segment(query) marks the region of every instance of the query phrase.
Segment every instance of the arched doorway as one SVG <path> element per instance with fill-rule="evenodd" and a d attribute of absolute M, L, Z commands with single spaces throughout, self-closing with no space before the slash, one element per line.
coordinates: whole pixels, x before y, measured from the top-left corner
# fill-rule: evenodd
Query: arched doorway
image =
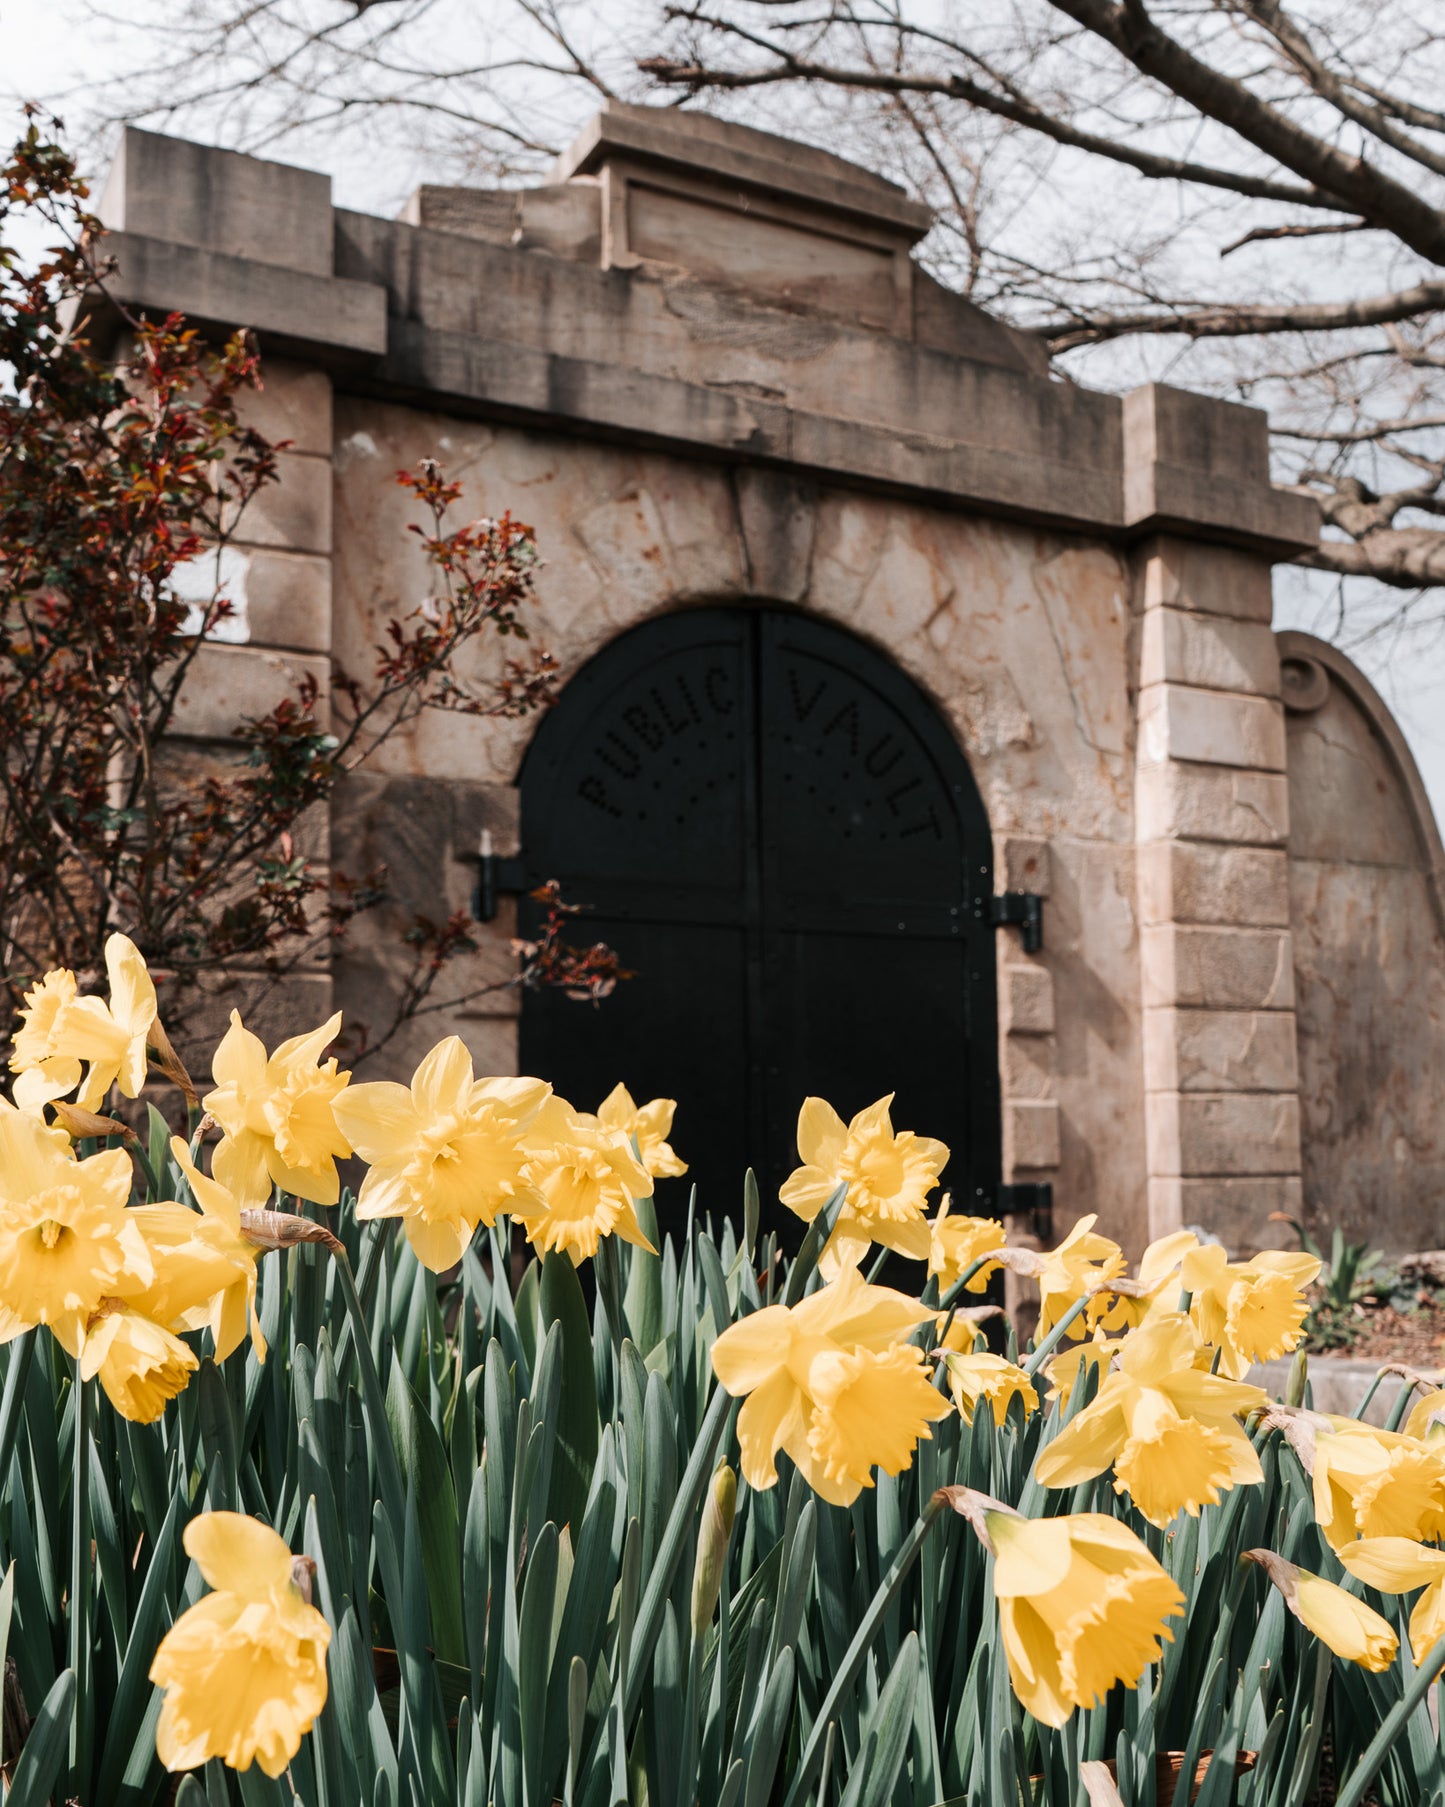
<path fill-rule="evenodd" d="M 1000 1165 L 990 831 L 964 756 L 931 703 L 899 669 L 850 634 L 794 613 L 734 607 L 658 617 L 617 638 L 572 679 L 538 730 L 521 775 L 522 866 L 529 886 L 555 876 L 569 897 L 591 904 L 584 931 L 610 943 L 637 974 L 596 1011 L 544 992 L 525 996 L 521 1028 L 521 1064 L 588 1110 L 621 1078 L 639 1100 L 662 1093 L 679 1099 L 675 1139 L 706 1212 L 737 1214 L 745 1164 L 757 1168 L 766 1212 L 793 1164 L 797 1109 L 808 1092 L 827 1097 L 845 1117 L 886 1091 L 895 1091 L 894 1122 L 946 1140 L 954 1153 L 944 1177 L 961 1209 L 991 1209 Z M 686 1207 L 686 1183 L 666 1182 L 661 1216 Z"/>

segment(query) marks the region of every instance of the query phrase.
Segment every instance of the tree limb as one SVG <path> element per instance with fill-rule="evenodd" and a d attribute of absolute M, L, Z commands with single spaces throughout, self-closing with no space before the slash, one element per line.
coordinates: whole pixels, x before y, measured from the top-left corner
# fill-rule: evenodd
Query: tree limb
<path fill-rule="evenodd" d="M 1227 303 L 1191 310 L 1129 314 L 1087 313 L 1040 324 L 1031 329 L 1056 354 L 1082 346 L 1138 335 L 1183 335 L 1192 339 L 1253 336 L 1276 333 L 1338 330 L 1396 322 L 1445 309 L 1445 280 L 1423 282 L 1395 293 L 1351 301 L 1259 307 Z"/>
<path fill-rule="evenodd" d="M 961 74 L 935 76 L 826 64 L 776 48 L 777 66 L 734 71 L 660 57 L 639 60 L 638 69 L 662 85 L 692 88 L 743 89 L 806 81 L 889 95 L 929 95 L 962 101 L 1065 146 L 1097 155 L 1134 169 L 1152 179 L 1182 181 L 1220 189 L 1247 197 L 1339 211 L 1341 203 L 1317 188 L 1275 181 L 1167 156 L 1079 130 L 1035 104 L 997 93 Z"/>
<path fill-rule="evenodd" d="M 1224 126 L 1348 210 L 1392 229 L 1404 244 L 1435 264 L 1445 264 L 1445 216 L 1430 201 L 1365 159 L 1340 150 L 1252 92 L 1245 83 L 1210 66 L 1161 29 L 1143 9 L 1114 4 L 1109 0 L 1049 0 L 1050 5 L 1117 51 L 1139 71 L 1208 118 Z"/>

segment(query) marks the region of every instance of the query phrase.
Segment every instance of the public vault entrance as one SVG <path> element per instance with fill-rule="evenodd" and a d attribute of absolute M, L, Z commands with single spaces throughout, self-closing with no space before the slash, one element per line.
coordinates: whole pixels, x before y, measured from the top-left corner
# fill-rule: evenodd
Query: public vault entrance
<path fill-rule="evenodd" d="M 674 1143 L 690 1164 L 689 1180 L 663 1182 L 658 1201 L 664 1227 L 685 1209 L 689 1181 L 697 1182 L 699 1209 L 737 1215 L 745 1165 L 757 1168 L 766 1221 L 777 1221 L 776 1189 L 793 1165 L 797 1109 L 808 1092 L 828 1098 L 845 1118 L 884 1092 L 895 1091 L 894 1123 L 943 1138 L 954 1152 L 944 1176 L 960 1210 L 992 1209 L 1000 1161 L 990 833 L 982 802 L 963 755 L 930 701 L 895 665 L 851 635 L 790 612 L 742 608 L 701 610 L 656 618 L 619 637 L 576 674 L 539 728 L 521 774 L 522 870 L 528 887 L 555 876 L 569 898 L 591 905 L 578 934 L 607 940 L 636 975 L 595 1011 L 542 991 L 523 999 L 521 1069 L 547 1078 L 580 1108 L 592 1109 L 618 1078 L 641 1100 L 663 1093 L 679 1100 Z"/>

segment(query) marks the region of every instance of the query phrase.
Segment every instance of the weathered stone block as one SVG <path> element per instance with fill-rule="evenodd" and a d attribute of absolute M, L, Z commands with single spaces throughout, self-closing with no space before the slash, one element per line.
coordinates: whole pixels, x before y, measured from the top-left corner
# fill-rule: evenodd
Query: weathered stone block
<path fill-rule="evenodd" d="M 1252 553 L 1191 539 L 1162 536 L 1144 541 L 1136 555 L 1139 606 L 1145 608 L 1168 607 L 1213 616 L 1241 618 L 1267 624 L 1271 621 L 1273 605 L 1271 570 L 1268 560 Z"/>
<path fill-rule="evenodd" d="M 1004 1166 L 1006 1175 L 1013 1175 L 1022 1170 L 1048 1170 L 1057 1168 L 1060 1162 L 1060 1114 L 1057 1102 L 1006 1101 L 1003 1108 L 1004 1147 Z"/>
<path fill-rule="evenodd" d="M 1056 1102 L 1054 1087 L 1054 1040 L 1047 1036 L 1009 1036 L 1004 1041 L 1002 1053 L 1002 1073 L 1004 1096 L 1011 1101 Z"/>
<path fill-rule="evenodd" d="M 805 597 L 810 581 L 818 507 L 817 486 L 777 471 L 742 468 L 735 475 L 739 525 L 746 557 L 749 588 L 758 597 L 797 603 Z"/>
<path fill-rule="evenodd" d="M 1267 699 L 1161 683 L 1141 692 L 1139 704 L 1139 756 L 1141 764 L 1172 760 L 1283 772 L 1285 763 L 1285 732 L 1282 706 Z"/>
<path fill-rule="evenodd" d="M 1016 964 L 1000 967 L 1000 1010 L 1002 1031 L 1006 1035 L 1049 1035 L 1055 1027 L 1054 983 L 1051 972 L 1043 966 Z"/>
<path fill-rule="evenodd" d="M 1154 924 L 1172 922 L 1285 928 L 1289 922 L 1288 854 L 1282 849 L 1238 848 L 1220 844 L 1166 841 L 1149 843 L 1139 849 L 1138 865 L 1140 906 L 1143 921 Z"/>
<path fill-rule="evenodd" d="M 255 549 L 242 554 L 245 562 L 241 591 L 247 640 L 253 645 L 327 652 L 331 643 L 332 578 L 330 560 L 321 555 Z"/>
<path fill-rule="evenodd" d="M 1233 1011 L 1152 1009 L 1145 1012 L 1144 1025 L 1146 1088 L 1152 1091 L 1294 1091 L 1298 1085 L 1297 1024 L 1293 1013 L 1286 1011 Z"/>
<path fill-rule="evenodd" d="M 198 650 L 181 692 L 173 722 L 173 733 L 187 738 L 223 740 L 233 736 L 243 720 L 269 714 L 286 696 L 294 694 L 300 681 L 307 675 L 314 677 L 322 689 L 317 713 L 325 725 L 329 662 L 318 658 L 208 642 Z"/>
<path fill-rule="evenodd" d="M 387 348 L 387 292 L 381 285 L 282 267 L 259 260 L 125 232 L 114 232 L 106 241 L 107 254 L 116 258 L 116 269 L 105 285 L 110 295 L 134 308 L 184 314 L 191 324 L 230 329 L 241 326 L 256 330 L 268 350 L 289 355 L 318 355 L 353 361 L 359 356 L 381 355 Z"/>
<path fill-rule="evenodd" d="M 1155 1093 L 1149 1097 L 1147 1116 L 1149 1165 L 1151 1176 L 1249 1176 L 1298 1175 L 1300 1171 L 1300 1114 L 1297 1094 L 1233 1093 Z"/>
<path fill-rule="evenodd" d="M 1274 697 L 1280 693 L 1280 660 L 1275 636 L 1267 621 L 1226 618 L 1174 608 L 1159 607 L 1146 610 L 1141 623 L 1140 684 L 1145 687 L 1165 682 L 1207 689 Z"/>
<path fill-rule="evenodd" d="M 1198 1228 L 1221 1240 L 1234 1258 L 1246 1258 L 1265 1248 L 1294 1248 L 1298 1242 L 1288 1224 L 1270 1221 L 1276 1213 L 1299 1220 L 1304 1209 L 1300 1177 L 1285 1174 L 1269 1176 L 1196 1178 L 1160 1176 L 1149 1181 L 1150 1236 L 1164 1235 L 1177 1228 Z"/>
<path fill-rule="evenodd" d="M 1170 763 L 1140 766 L 1136 780 L 1136 801 L 1139 839 L 1145 841 L 1178 838 L 1249 845 L 1283 845 L 1289 837 L 1290 807 L 1288 782 L 1283 774 Z"/>
<path fill-rule="evenodd" d="M 330 457 L 332 447 L 332 383 L 326 372 L 280 358 L 265 358 L 262 367 L 262 388 L 245 393 L 240 411 L 245 422 L 274 442 L 291 441 L 288 450 Z"/>
<path fill-rule="evenodd" d="M 497 783 L 453 784 L 453 856 L 463 858 L 479 847 L 482 831 L 490 832 L 494 852 L 500 856 L 515 855 L 520 849 L 520 792 L 517 786 Z"/>
<path fill-rule="evenodd" d="M 333 220 L 330 177 L 313 171 L 127 127 L 124 132 L 97 210 L 106 225 L 116 230 L 195 247 L 329 277 L 333 266 Z"/>
<path fill-rule="evenodd" d="M 1024 891 L 1048 897 L 1051 887 L 1049 843 L 1041 837 L 1010 835 L 995 836 L 995 880 L 998 891 Z"/>
<path fill-rule="evenodd" d="M 1145 925 L 1141 931 L 1141 959 L 1145 1008 L 1174 1005 L 1221 1009 L 1293 1009 L 1294 991 L 1291 940 L 1288 930 L 1166 925 Z"/>
<path fill-rule="evenodd" d="M 243 512 L 236 538 L 237 544 L 327 554 L 332 550 L 332 468 L 329 460 L 310 455 L 287 453 L 279 459 L 279 482 L 262 490 Z"/>

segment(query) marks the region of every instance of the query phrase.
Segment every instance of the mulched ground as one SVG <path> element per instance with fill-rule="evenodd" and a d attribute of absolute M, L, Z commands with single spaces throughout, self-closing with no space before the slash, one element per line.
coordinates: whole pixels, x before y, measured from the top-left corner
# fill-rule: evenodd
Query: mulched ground
<path fill-rule="evenodd" d="M 1307 1336 L 1307 1346 L 1311 1351 L 1382 1363 L 1399 1362 L 1427 1372 L 1445 1369 L 1445 1251 L 1429 1251 L 1407 1258 L 1372 1275 L 1351 1307 L 1341 1314 L 1326 1317 L 1328 1334 Z"/>

